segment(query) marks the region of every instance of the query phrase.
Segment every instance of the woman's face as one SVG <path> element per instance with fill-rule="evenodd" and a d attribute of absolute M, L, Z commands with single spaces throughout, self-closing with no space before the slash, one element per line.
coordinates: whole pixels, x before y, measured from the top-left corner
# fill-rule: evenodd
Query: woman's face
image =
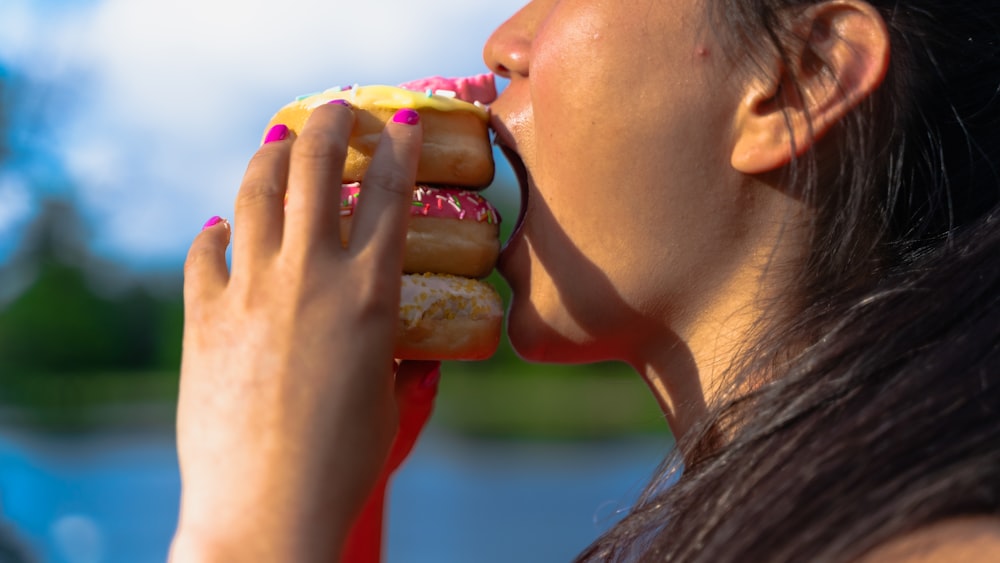
<path fill-rule="evenodd" d="M 735 113 L 740 96 L 734 73 L 706 21 L 706 7 L 698 0 L 535 0 L 495 31 L 483 50 L 487 65 L 511 82 L 491 108 L 498 141 L 519 168 L 523 162 L 524 220 L 502 254 L 500 268 L 513 290 L 508 332 L 517 350 L 528 359 L 557 361 L 638 360 L 647 347 L 662 347 L 664 330 L 683 337 L 732 281 L 749 250 L 741 243 L 748 229 L 744 211 L 754 205 L 740 175 L 729 166 Z"/>

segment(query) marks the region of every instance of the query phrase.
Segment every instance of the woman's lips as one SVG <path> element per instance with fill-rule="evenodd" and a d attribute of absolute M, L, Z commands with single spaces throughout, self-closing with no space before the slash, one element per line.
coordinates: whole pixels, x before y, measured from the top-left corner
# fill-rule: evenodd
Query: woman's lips
<path fill-rule="evenodd" d="M 490 126 L 495 134 L 494 144 L 501 149 L 501 151 L 510 164 L 517 180 L 520 193 L 520 202 L 518 215 L 510 236 L 503 243 L 501 250 L 501 256 L 515 238 L 519 235 L 524 222 L 528 201 L 528 176 L 526 167 L 517 150 L 517 142 L 504 120 L 500 118 L 499 112 L 491 111 L 490 120 Z"/>
<path fill-rule="evenodd" d="M 528 180 L 526 168 L 522 160 L 515 150 L 502 142 L 498 142 L 497 144 L 513 169 L 518 185 L 520 193 L 520 200 L 519 211 L 512 232 L 501 248 L 501 254 L 519 234 L 523 225 L 527 207 L 528 193 Z"/>

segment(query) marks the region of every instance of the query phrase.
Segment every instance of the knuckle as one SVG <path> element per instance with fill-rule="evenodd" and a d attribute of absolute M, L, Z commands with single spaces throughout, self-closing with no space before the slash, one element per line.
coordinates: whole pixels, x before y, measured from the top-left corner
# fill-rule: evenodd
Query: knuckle
<path fill-rule="evenodd" d="M 280 157 L 281 149 L 280 145 L 269 144 L 265 144 L 260 146 L 257 150 L 251 157 L 247 167 L 248 172 L 257 169 L 270 167 L 276 164 Z"/>
<path fill-rule="evenodd" d="M 327 160 L 336 155 L 346 154 L 347 148 L 347 139 L 342 139 L 323 128 L 306 128 L 296 141 L 292 149 L 294 155 L 299 158 L 310 160 Z"/>
<path fill-rule="evenodd" d="M 209 233 L 202 233 L 191 246 L 188 252 L 185 260 L 184 269 L 185 276 L 194 276 L 196 272 L 200 269 L 201 265 L 212 259 L 215 252 L 206 239 Z"/>
<path fill-rule="evenodd" d="M 395 285 L 383 276 L 374 276 L 370 282 L 358 285 L 360 293 L 357 300 L 360 316 L 364 318 L 377 319 L 395 318 L 398 314 L 398 281 Z"/>
<path fill-rule="evenodd" d="M 237 209 L 249 208 L 258 205 L 262 205 L 273 204 L 284 197 L 284 188 L 276 183 L 262 178 L 248 178 L 237 195 L 235 205 Z"/>
<path fill-rule="evenodd" d="M 408 197 L 412 197 L 414 186 L 414 179 L 411 173 L 397 166 L 387 168 L 381 168 L 376 170 L 370 169 L 366 179 L 365 188 L 368 189 L 374 188 L 384 190 L 391 193 Z"/>
<path fill-rule="evenodd" d="M 284 175 L 281 171 L 287 168 L 286 155 L 283 151 L 283 147 L 272 144 L 262 146 L 251 158 L 236 198 L 236 208 L 239 209 L 260 204 L 271 204 L 284 198 Z"/>
<path fill-rule="evenodd" d="M 258 287 L 251 283 L 234 284 L 232 295 L 232 306 L 234 311 L 238 311 L 241 315 L 252 316 L 253 312 L 266 307 L 265 299 L 262 299 L 261 293 Z"/>
<path fill-rule="evenodd" d="M 202 269 L 201 265 L 211 259 L 210 252 L 208 249 L 203 248 L 196 250 L 192 249 L 187 256 L 184 267 L 183 295 L 186 308 L 195 306 L 202 301 L 205 296 L 208 285 L 200 274 Z"/>
<path fill-rule="evenodd" d="M 206 295 L 191 288 L 186 288 L 183 294 L 184 300 L 184 327 L 185 337 L 197 329 L 206 325 L 211 319 L 211 314 L 212 306 L 204 299 Z"/>

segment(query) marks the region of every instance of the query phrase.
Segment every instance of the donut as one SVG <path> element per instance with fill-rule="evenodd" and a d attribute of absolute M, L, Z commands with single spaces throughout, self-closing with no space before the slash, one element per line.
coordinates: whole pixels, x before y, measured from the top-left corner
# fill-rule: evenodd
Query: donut
<path fill-rule="evenodd" d="M 407 274 L 402 276 L 400 311 L 394 357 L 401 359 L 432 360 L 479 360 L 489 358 L 494 352 L 499 342 L 503 315 L 502 301 L 494 288 L 484 281 L 442 274 Z"/>
<path fill-rule="evenodd" d="M 335 88 L 316 94 L 302 96 L 273 115 L 265 131 L 279 123 L 298 133 L 314 109 L 335 99 L 347 100 L 354 107 L 356 119 L 351 136 L 340 196 L 340 240 L 346 245 L 351 229 L 355 206 L 364 193 L 363 178 L 384 125 L 399 108 L 416 109 L 420 114 L 424 135 L 407 230 L 398 325 L 394 354 L 397 359 L 443 360 L 479 360 L 491 357 L 499 342 L 503 314 L 501 298 L 489 284 L 479 280 L 493 269 L 499 253 L 499 214 L 494 206 L 474 191 L 491 183 L 495 169 L 487 128 L 488 113 L 483 105 L 497 96 L 492 74 L 453 79 L 434 77 L 407 83 L 403 87 L 375 86 Z"/>
<path fill-rule="evenodd" d="M 427 84 L 426 90 L 418 91 L 400 87 L 383 85 L 335 87 L 322 92 L 299 97 L 279 110 L 271 119 L 265 131 L 279 122 L 297 134 L 314 109 L 336 99 L 347 100 L 355 109 L 355 123 L 348 150 L 343 178 L 345 182 L 362 181 L 384 126 L 399 108 L 416 109 L 420 114 L 424 138 L 416 181 L 420 183 L 482 189 L 492 182 L 495 170 L 488 129 L 488 112 L 479 100 L 466 101 L 458 97 L 475 95 L 492 101 L 488 94 L 491 88 L 495 96 L 492 73 L 476 78 L 486 83 L 472 89 L 470 78 L 464 83 L 446 79 L 429 79 L 410 83 L 410 88 Z M 435 88 L 429 84 L 459 84 L 463 91 Z"/>
<path fill-rule="evenodd" d="M 494 267 L 499 253 L 499 213 L 490 202 L 477 193 L 460 189 L 418 186 L 414 189 L 406 240 L 403 269 L 404 273 L 442 273 L 473 278 L 486 277 Z M 362 190 L 360 183 L 343 184 L 341 189 L 340 224 L 342 242 L 346 244 L 351 227 L 354 209 Z"/>

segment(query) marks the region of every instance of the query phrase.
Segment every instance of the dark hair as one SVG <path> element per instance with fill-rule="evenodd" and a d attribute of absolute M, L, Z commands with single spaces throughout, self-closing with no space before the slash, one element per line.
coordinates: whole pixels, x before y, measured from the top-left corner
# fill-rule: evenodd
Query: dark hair
<path fill-rule="evenodd" d="M 741 394 L 728 394 L 697 427 L 682 437 L 630 514 L 583 553 L 578 560 L 763 561 L 849 561 L 893 537 L 950 517 L 1000 513 L 1000 47 L 1000 3 L 996 0 L 870 0 L 889 28 L 892 55 L 885 82 L 838 126 L 836 133 L 791 165 L 788 179 L 817 212 L 810 254 L 799 283 L 802 305 L 790 319 L 772 320 L 728 377 L 734 388 L 763 370 L 779 375 Z M 717 0 L 711 13 L 719 33 L 744 57 L 772 48 L 787 54 L 789 14 L 815 0 Z"/>

